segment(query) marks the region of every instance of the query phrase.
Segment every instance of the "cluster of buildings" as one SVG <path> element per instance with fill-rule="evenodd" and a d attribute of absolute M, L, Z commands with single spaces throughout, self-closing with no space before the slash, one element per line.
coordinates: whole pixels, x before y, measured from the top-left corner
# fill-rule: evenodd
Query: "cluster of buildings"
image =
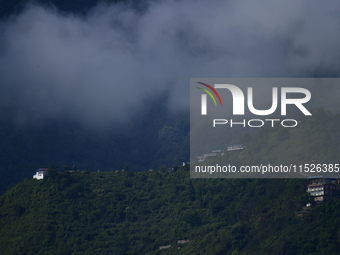
<path fill-rule="evenodd" d="M 339 189 L 339 179 L 337 178 L 326 178 L 322 176 L 318 176 L 314 177 L 308 177 L 307 179 L 311 180 L 307 187 L 307 191 L 314 199 L 312 200 L 317 203 L 329 200 L 332 197 L 338 193 Z"/>
<path fill-rule="evenodd" d="M 198 156 L 197 159 L 198 162 L 203 162 L 208 159 L 212 157 L 220 156 L 224 155 L 224 152 L 227 151 L 243 150 L 244 148 L 244 144 L 238 144 L 236 145 L 228 145 L 226 149 L 220 149 L 214 150 L 210 153 L 205 154 L 202 156 Z"/>
<path fill-rule="evenodd" d="M 301 211 L 296 212 L 296 216 L 301 217 L 302 217 L 310 212 L 312 208 L 316 205 L 329 200 L 333 197 L 339 193 L 340 187 L 340 179 L 336 178 L 329 178 L 321 176 L 316 176 L 314 177 L 310 177 L 306 178 L 311 182 L 307 185 L 307 189 L 306 191 L 313 199 L 313 203 L 309 203 L 305 205 Z"/>

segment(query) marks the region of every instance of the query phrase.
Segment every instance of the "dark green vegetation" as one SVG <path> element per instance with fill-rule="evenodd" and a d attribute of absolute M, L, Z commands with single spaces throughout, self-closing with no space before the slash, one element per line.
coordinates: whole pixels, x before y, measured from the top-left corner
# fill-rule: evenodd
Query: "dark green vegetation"
<path fill-rule="evenodd" d="M 0 247 L 4 254 L 187 254 L 335 254 L 340 248 L 340 199 L 336 198 L 317 207 L 303 218 L 294 216 L 310 199 L 306 194 L 307 179 L 190 179 L 187 167 L 176 167 L 177 171 L 169 173 L 165 166 L 156 171 L 133 172 L 125 171 L 112 171 L 96 173 L 91 172 L 61 173 L 53 172 L 43 181 L 28 179 L 9 190 L 0 198 Z M 239 161 L 249 164 L 263 160 L 283 164 L 292 161 L 299 163 L 322 160 L 320 163 L 337 160 L 339 151 L 339 115 L 326 114 L 323 110 L 316 110 L 310 119 L 301 118 L 298 128 L 292 129 L 275 128 L 260 130 L 258 134 L 248 134 L 242 139 L 246 146 L 246 150 L 226 154 L 226 159 L 235 164 Z M 156 132 L 159 143 L 164 142 L 164 149 L 176 151 L 165 146 L 176 140 L 175 127 L 183 122 L 173 122 L 179 124 L 165 125 Z M 177 240 L 190 239 L 190 243 L 182 244 L 178 250 Z M 160 251 L 158 247 L 170 244 L 172 248 Z M 150 121 L 155 117 L 150 113 Z M 152 130 L 149 135 L 154 134 L 156 130 Z M 144 146 L 153 146 L 151 142 Z"/>
<path fill-rule="evenodd" d="M 83 172 L 55 174 L 42 181 L 27 179 L 6 192 L 0 199 L 0 242 L 1 254 L 167 254 L 335 254 L 340 248 L 340 200 L 336 198 L 325 204 L 319 206 L 302 219 L 294 215 L 308 200 L 306 193 L 307 180 L 303 179 L 254 179 L 250 180 L 246 179 L 189 179 L 189 169 L 180 167 L 177 172 L 169 173 L 165 169 L 137 173 L 117 171 L 94 173 Z M 180 250 L 176 242 L 181 239 L 190 239 L 189 243 L 180 245 Z M 160 251 L 158 247 L 172 244 L 170 249 Z"/>

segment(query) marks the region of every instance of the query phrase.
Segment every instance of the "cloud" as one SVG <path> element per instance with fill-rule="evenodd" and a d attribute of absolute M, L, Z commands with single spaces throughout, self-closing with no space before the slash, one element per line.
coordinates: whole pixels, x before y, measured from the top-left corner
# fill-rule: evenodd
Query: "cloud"
<path fill-rule="evenodd" d="M 337 1 L 320 2 L 303 0 L 291 1 L 205 1 L 182 0 L 184 1 L 162 1 L 150 2 L 148 8 L 142 11 L 123 5 L 99 5 L 85 16 L 80 17 L 70 14 L 62 14 L 55 10 L 29 4 L 23 13 L 4 22 L 0 26 L 0 109 L 3 114 L 10 112 L 17 125 L 43 121 L 49 118 L 71 117 L 86 126 L 110 126 L 116 123 L 127 123 L 133 115 L 143 111 L 145 103 L 165 93 L 169 94 L 168 105 L 171 110 L 187 109 L 189 102 L 189 77 L 291 77 L 338 76 L 339 58 L 340 17 L 338 13 L 340 5 Z"/>

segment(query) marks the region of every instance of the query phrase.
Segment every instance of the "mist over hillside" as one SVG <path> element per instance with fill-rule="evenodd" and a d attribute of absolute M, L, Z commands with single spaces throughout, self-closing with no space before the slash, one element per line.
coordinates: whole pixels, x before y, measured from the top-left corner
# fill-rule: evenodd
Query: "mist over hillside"
<path fill-rule="evenodd" d="M 38 126 L 18 127 L 5 121 L 0 122 L 0 138 L 2 142 L 0 146 L 0 173 L 2 177 L 0 181 L 0 194 L 10 186 L 26 178 L 31 178 L 37 168 L 48 167 L 53 161 L 61 172 L 65 169 L 63 165 L 76 166 L 78 170 L 86 171 L 105 171 L 120 170 L 127 168 L 131 171 L 145 171 L 151 169 L 157 169 L 161 166 L 173 167 L 189 160 L 189 133 L 188 112 L 170 114 L 160 100 L 152 102 L 159 107 L 147 106 L 145 114 L 134 116 L 134 121 L 123 127 L 116 124 L 111 128 L 96 130 L 84 128 L 72 119 L 65 121 L 50 120 Z"/>
<path fill-rule="evenodd" d="M 128 167 L 134 171 L 147 170 L 161 165 L 172 166 L 188 160 L 189 118 L 189 77 L 337 77 L 339 72 L 339 3 L 335 1 L 328 1 L 327 5 L 320 2 L 299 1 L 272 2 L 261 0 L 256 2 L 250 1 L 150 1 L 23 1 L 12 1 L 2 1 L 0 7 L 0 130 L 1 146 L 0 177 L 2 190 L 15 183 L 30 176 L 37 167 L 46 167 L 51 162 L 56 162 L 60 168 L 66 163 L 74 164 L 83 169 L 96 170 Z M 332 108 L 337 110 L 339 91 L 323 92 Z"/>

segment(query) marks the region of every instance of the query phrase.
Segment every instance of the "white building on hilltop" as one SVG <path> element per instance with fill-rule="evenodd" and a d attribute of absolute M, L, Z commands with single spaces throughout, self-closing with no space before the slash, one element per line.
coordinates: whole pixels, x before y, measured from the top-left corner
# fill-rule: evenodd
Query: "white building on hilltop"
<path fill-rule="evenodd" d="M 35 179 L 39 180 L 44 179 L 45 176 L 46 178 L 47 174 L 48 168 L 39 168 L 36 173 L 36 174 L 33 175 L 33 179 Z"/>

